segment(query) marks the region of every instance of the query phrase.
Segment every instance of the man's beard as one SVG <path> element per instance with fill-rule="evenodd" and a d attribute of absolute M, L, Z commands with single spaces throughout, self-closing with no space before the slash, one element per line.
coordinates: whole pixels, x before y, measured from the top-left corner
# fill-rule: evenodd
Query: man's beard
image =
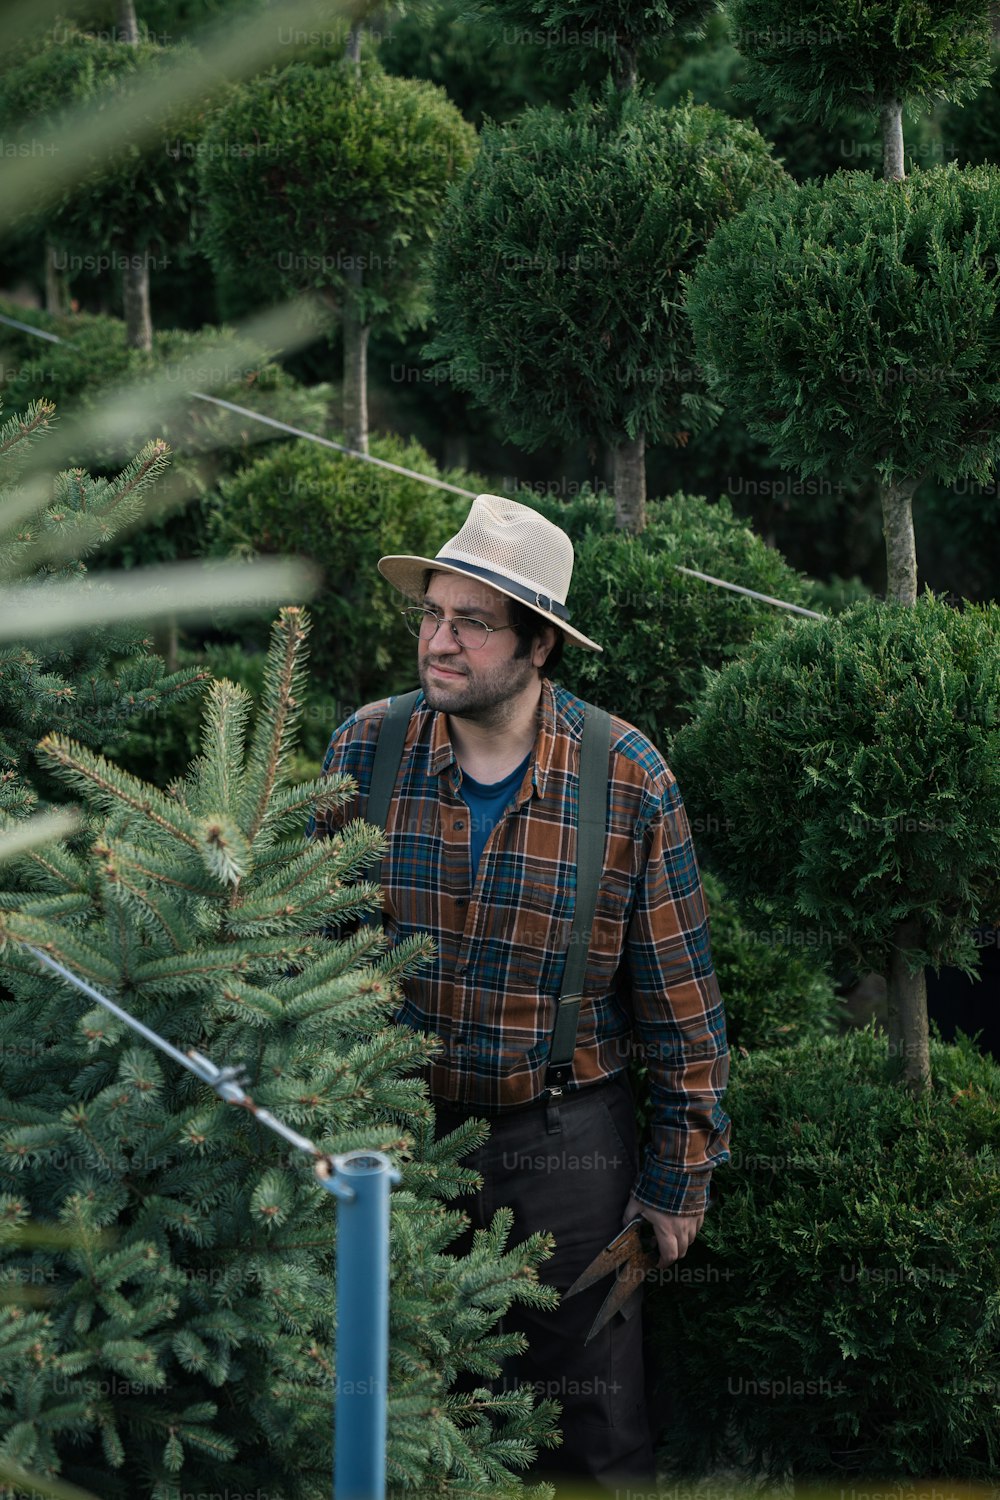
<path fill-rule="evenodd" d="M 418 673 L 426 701 L 432 709 L 481 724 L 502 726 L 508 716 L 507 705 L 533 681 L 536 671 L 527 655 L 522 658 L 511 658 L 495 666 L 485 673 L 457 678 L 453 684 L 446 684 L 429 678 L 428 667 L 435 659 L 426 656 L 418 661 Z M 440 665 L 450 670 L 468 671 L 466 667 L 454 668 L 453 658 L 443 660 Z"/>

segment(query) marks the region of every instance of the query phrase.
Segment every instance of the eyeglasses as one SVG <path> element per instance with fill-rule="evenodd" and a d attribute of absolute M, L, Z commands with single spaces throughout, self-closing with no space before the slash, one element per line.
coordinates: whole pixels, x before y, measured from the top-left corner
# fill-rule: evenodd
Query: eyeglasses
<path fill-rule="evenodd" d="M 448 625 L 455 639 L 463 649 L 478 650 L 485 646 L 491 634 L 501 630 L 514 629 L 513 625 L 493 627 L 478 619 L 460 616 L 447 620 L 440 612 L 427 606 L 413 606 L 400 610 L 408 629 L 413 636 L 425 642 L 433 639 L 442 624 Z"/>

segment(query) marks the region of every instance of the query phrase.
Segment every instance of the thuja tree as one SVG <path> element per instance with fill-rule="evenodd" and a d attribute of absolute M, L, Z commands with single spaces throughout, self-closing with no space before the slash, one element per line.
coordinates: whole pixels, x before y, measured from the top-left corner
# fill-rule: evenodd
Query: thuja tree
<path fill-rule="evenodd" d="M 567 529 L 574 543 L 573 599 L 576 616 L 587 619 L 603 652 L 568 652 L 558 669 L 558 681 L 582 697 L 619 714 L 663 746 L 688 718 L 704 684 L 706 667 L 719 668 L 741 651 L 754 634 L 782 630 L 786 613 L 770 604 L 719 588 L 677 570 L 680 565 L 793 604 L 806 605 L 806 591 L 802 577 L 771 547 L 735 517 L 725 496 L 713 503 L 680 492 L 649 503 L 649 524 L 640 537 L 615 529 L 614 507 L 607 497 L 585 497 L 566 503 L 525 493 L 523 498 Z"/>
<path fill-rule="evenodd" d="M 645 446 L 647 441 L 679 444 L 710 423 L 714 412 L 700 379 L 681 297 L 680 275 L 693 267 L 720 224 L 784 176 L 764 140 L 751 125 L 689 103 L 670 110 L 657 109 L 636 89 L 619 96 L 609 85 L 595 102 L 581 93 L 568 112 L 534 108 L 503 127 L 486 126 L 476 164 L 448 201 L 434 250 L 434 309 L 438 327 L 430 349 L 454 384 L 497 412 L 509 440 L 530 451 L 553 439 L 603 441 L 614 450 L 614 489 L 620 527 L 639 532 L 645 524 Z"/>
<path fill-rule="evenodd" d="M 665 1295 L 652 1299 L 651 1343 L 670 1375 L 666 1449 L 684 1473 L 731 1470 L 797 1493 L 865 1493 L 877 1474 L 889 1493 L 929 1493 L 932 1478 L 978 1487 L 995 1485 L 1000 1438 L 1000 1359 L 996 1290 L 1000 1276 L 1000 1248 L 994 1228 L 1000 1211 L 1000 1068 L 970 1045 L 931 1044 L 935 1088 L 919 1100 L 892 1084 L 882 1039 L 871 1029 L 853 1029 L 843 1037 L 816 1038 L 736 1058 L 725 1104 L 733 1119 L 733 1154 L 714 1182 L 719 1200 Z"/>
<path fill-rule="evenodd" d="M 719 0 L 637 0 L 493 0 L 479 7 L 479 14 L 507 41 L 522 45 L 543 47 L 559 63 L 579 69 L 582 59 L 594 51 L 607 57 L 617 88 L 626 89 L 636 86 L 640 56 L 672 37 L 699 32 L 708 17 L 722 8 Z"/>
<path fill-rule="evenodd" d="M 918 1092 L 930 1083 L 924 965 L 954 964 L 971 973 L 977 959 L 969 929 L 996 921 L 1000 897 L 1000 607 L 969 605 L 959 612 L 927 593 L 911 608 L 864 602 L 833 619 L 790 625 L 781 634 L 749 643 L 741 658 L 711 677 L 693 720 L 679 732 L 671 762 L 684 788 L 686 803 L 727 886 L 765 928 L 832 948 L 859 967 L 888 977 L 890 1050 L 904 1060 L 904 1076 Z"/>
<path fill-rule="evenodd" d="M 217 264 L 267 300 L 311 290 L 319 292 L 341 325 L 344 350 L 343 422 L 347 446 L 367 452 L 367 343 L 373 323 L 392 332 L 421 321 L 426 313 L 426 262 L 447 185 L 469 167 L 475 148 L 475 133 L 439 87 L 386 74 L 375 62 L 345 62 L 325 68 L 299 64 L 251 81 L 218 113 L 206 137 L 202 179 L 208 214 L 207 246 Z"/>
<path fill-rule="evenodd" d="M 346 789 L 342 781 L 290 785 L 284 771 L 301 697 L 304 618 L 287 608 L 275 628 L 256 727 L 245 743 L 249 695 L 229 682 L 212 685 L 201 758 L 164 794 L 61 735 L 48 736 L 38 753 L 91 810 L 89 838 L 22 859 L 17 892 L 0 893 L 0 931 L 12 1001 L 0 1006 L 0 1220 L 9 1232 L 29 1221 L 66 1231 L 61 1248 L 6 1245 L 7 1279 L 42 1289 L 38 1308 L 0 1308 L 3 1453 L 14 1462 L 94 1488 L 105 1500 L 243 1491 L 306 1500 L 329 1496 L 333 1354 L 335 1209 L 303 1158 L 287 1156 L 245 1111 L 232 1108 L 39 967 L 25 945 L 35 945 L 129 1008 L 176 1045 L 247 1069 L 252 1097 L 331 1153 L 358 1148 L 385 1150 L 403 1167 L 403 1185 L 393 1196 L 388 1473 L 396 1490 L 429 1494 L 517 1492 L 513 1471 L 551 1431 L 552 1403 L 533 1406 L 533 1392 L 448 1394 L 459 1373 L 489 1378 L 518 1340 L 490 1330 L 514 1299 L 551 1304 L 535 1273 L 547 1247 L 539 1235 L 508 1252 L 503 1215 L 462 1260 L 445 1253 L 466 1220 L 442 1202 L 470 1184 L 458 1160 L 486 1131 L 474 1122 L 434 1145 L 421 1067 L 435 1044 L 390 1020 L 401 979 L 428 955 L 422 938 L 389 950 L 377 925 L 340 938 L 342 925 L 377 906 L 377 888 L 357 879 L 380 844 L 380 831 L 355 823 L 334 839 L 306 844 L 301 833 L 310 805 L 335 805 Z"/>
<path fill-rule="evenodd" d="M 740 414 L 752 435 L 765 441 L 778 461 L 807 475 L 875 477 L 880 485 L 889 599 L 912 604 L 918 591 L 912 496 L 923 479 L 990 481 L 1000 448 L 1000 432 L 995 419 L 1000 379 L 1000 169 L 982 166 L 965 170 L 949 167 L 917 172 L 902 182 L 876 181 L 861 173 L 846 173 L 755 199 L 741 216 L 720 228 L 690 282 L 686 305 L 711 390 Z"/>
<path fill-rule="evenodd" d="M 186 72 L 201 65 L 194 49 L 172 50 L 138 38 L 133 15 L 123 17 L 124 27 L 96 35 L 61 27 L 60 39 L 43 48 L 17 68 L 0 75 L 0 114 L 5 130 L 27 152 L 40 154 L 39 181 L 44 181 L 44 160 L 60 150 L 60 133 L 84 105 L 97 112 L 118 112 L 122 122 L 120 137 L 109 152 L 94 154 L 54 205 L 40 209 L 24 208 L 20 218 L 41 224 L 59 244 L 64 268 L 119 273 L 129 348 L 151 349 L 150 268 L 169 263 L 168 246 L 190 239 L 197 202 L 195 160 L 200 122 L 199 110 L 182 106 L 151 121 L 143 98 L 150 85 L 160 83 L 182 64 Z"/>
<path fill-rule="evenodd" d="M 168 675 L 140 628 L 132 626 L 94 631 L 68 638 L 44 637 L 27 644 L 0 641 L 0 807 L 10 814 L 27 812 L 37 803 L 39 788 L 55 794 L 52 783 L 40 776 L 31 750 L 44 733 L 53 730 L 70 733 L 86 744 L 99 746 L 137 717 L 194 692 L 207 675 L 194 669 Z M 54 406 L 38 401 L 0 426 L 0 581 L 36 584 L 39 611 L 44 611 L 46 586 L 58 580 L 81 580 L 88 572 L 83 560 L 140 516 L 149 490 L 167 467 L 167 450 L 163 442 L 151 442 L 116 479 L 94 479 L 78 468 L 49 478 L 36 466 L 30 468 L 33 447 L 52 426 Z"/>
<path fill-rule="evenodd" d="M 992 22 L 995 6 L 988 0 L 886 0 L 793 0 L 730 0 L 733 42 L 750 62 L 745 89 L 760 101 L 783 106 L 805 119 L 829 122 L 858 107 L 878 113 L 881 124 L 884 174 L 888 179 L 904 177 L 903 108 L 970 98 L 988 79 L 992 62 Z"/>

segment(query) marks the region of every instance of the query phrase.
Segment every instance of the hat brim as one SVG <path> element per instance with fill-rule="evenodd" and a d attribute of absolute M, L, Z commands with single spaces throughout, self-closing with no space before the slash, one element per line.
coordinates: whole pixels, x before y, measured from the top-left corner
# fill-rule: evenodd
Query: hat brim
<path fill-rule="evenodd" d="M 379 572 L 405 596 L 417 602 L 422 602 L 425 590 L 424 578 L 427 571 L 443 572 L 480 582 L 467 568 L 454 565 L 440 558 L 427 558 L 404 555 L 390 555 L 380 559 L 377 564 Z M 527 607 L 562 631 L 567 641 L 588 650 L 601 653 L 604 648 L 552 613 L 532 602 Z M 488 586 L 519 603 L 527 603 L 515 591 L 504 588 L 502 584 L 491 580 Z"/>

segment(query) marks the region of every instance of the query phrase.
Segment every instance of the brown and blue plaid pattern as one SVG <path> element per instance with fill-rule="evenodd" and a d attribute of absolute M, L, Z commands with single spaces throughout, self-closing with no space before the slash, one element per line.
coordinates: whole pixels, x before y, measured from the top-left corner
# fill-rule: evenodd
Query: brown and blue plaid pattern
<path fill-rule="evenodd" d="M 579 755 L 583 713 L 582 701 L 545 679 L 535 750 L 512 806 L 488 839 L 474 886 L 470 888 L 469 809 L 459 794 L 461 775 L 443 714 L 430 711 L 421 695 L 411 718 L 387 828 L 389 848 L 382 867 L 385 926 L 391 940 L 429 932 L 437 944 L 436 959 L 407 983 L 397 1021 L 440 1037 L 444 1047 L 428 1071 L 432 1095 L 475 1113 L 503 1111 L 543 1096 L 546 1063 L 573 915 Z M 654 746 L 633 726 L 613 717 L 605 859 L 590 947 L 571 1087 L 583 1087 L 619 1074 L 635 1054 L 649 1067 L 652 1139 L 634 1192 L 641 1201 L 671 1213 L 696 1213 L 705 1207 L 712 1168 L 728 1159 L 729 1120 L 720 1103 L 729 1073 L 724 1014 L 711 956 L 707 915 L 689 825 L 675 780 Z M 320 837 L 363 815 L 384 701 L 361 708 L 334 733 L 323 771 L 353 776 L 359 791 L 345 805 L 309 826 Z"/>

